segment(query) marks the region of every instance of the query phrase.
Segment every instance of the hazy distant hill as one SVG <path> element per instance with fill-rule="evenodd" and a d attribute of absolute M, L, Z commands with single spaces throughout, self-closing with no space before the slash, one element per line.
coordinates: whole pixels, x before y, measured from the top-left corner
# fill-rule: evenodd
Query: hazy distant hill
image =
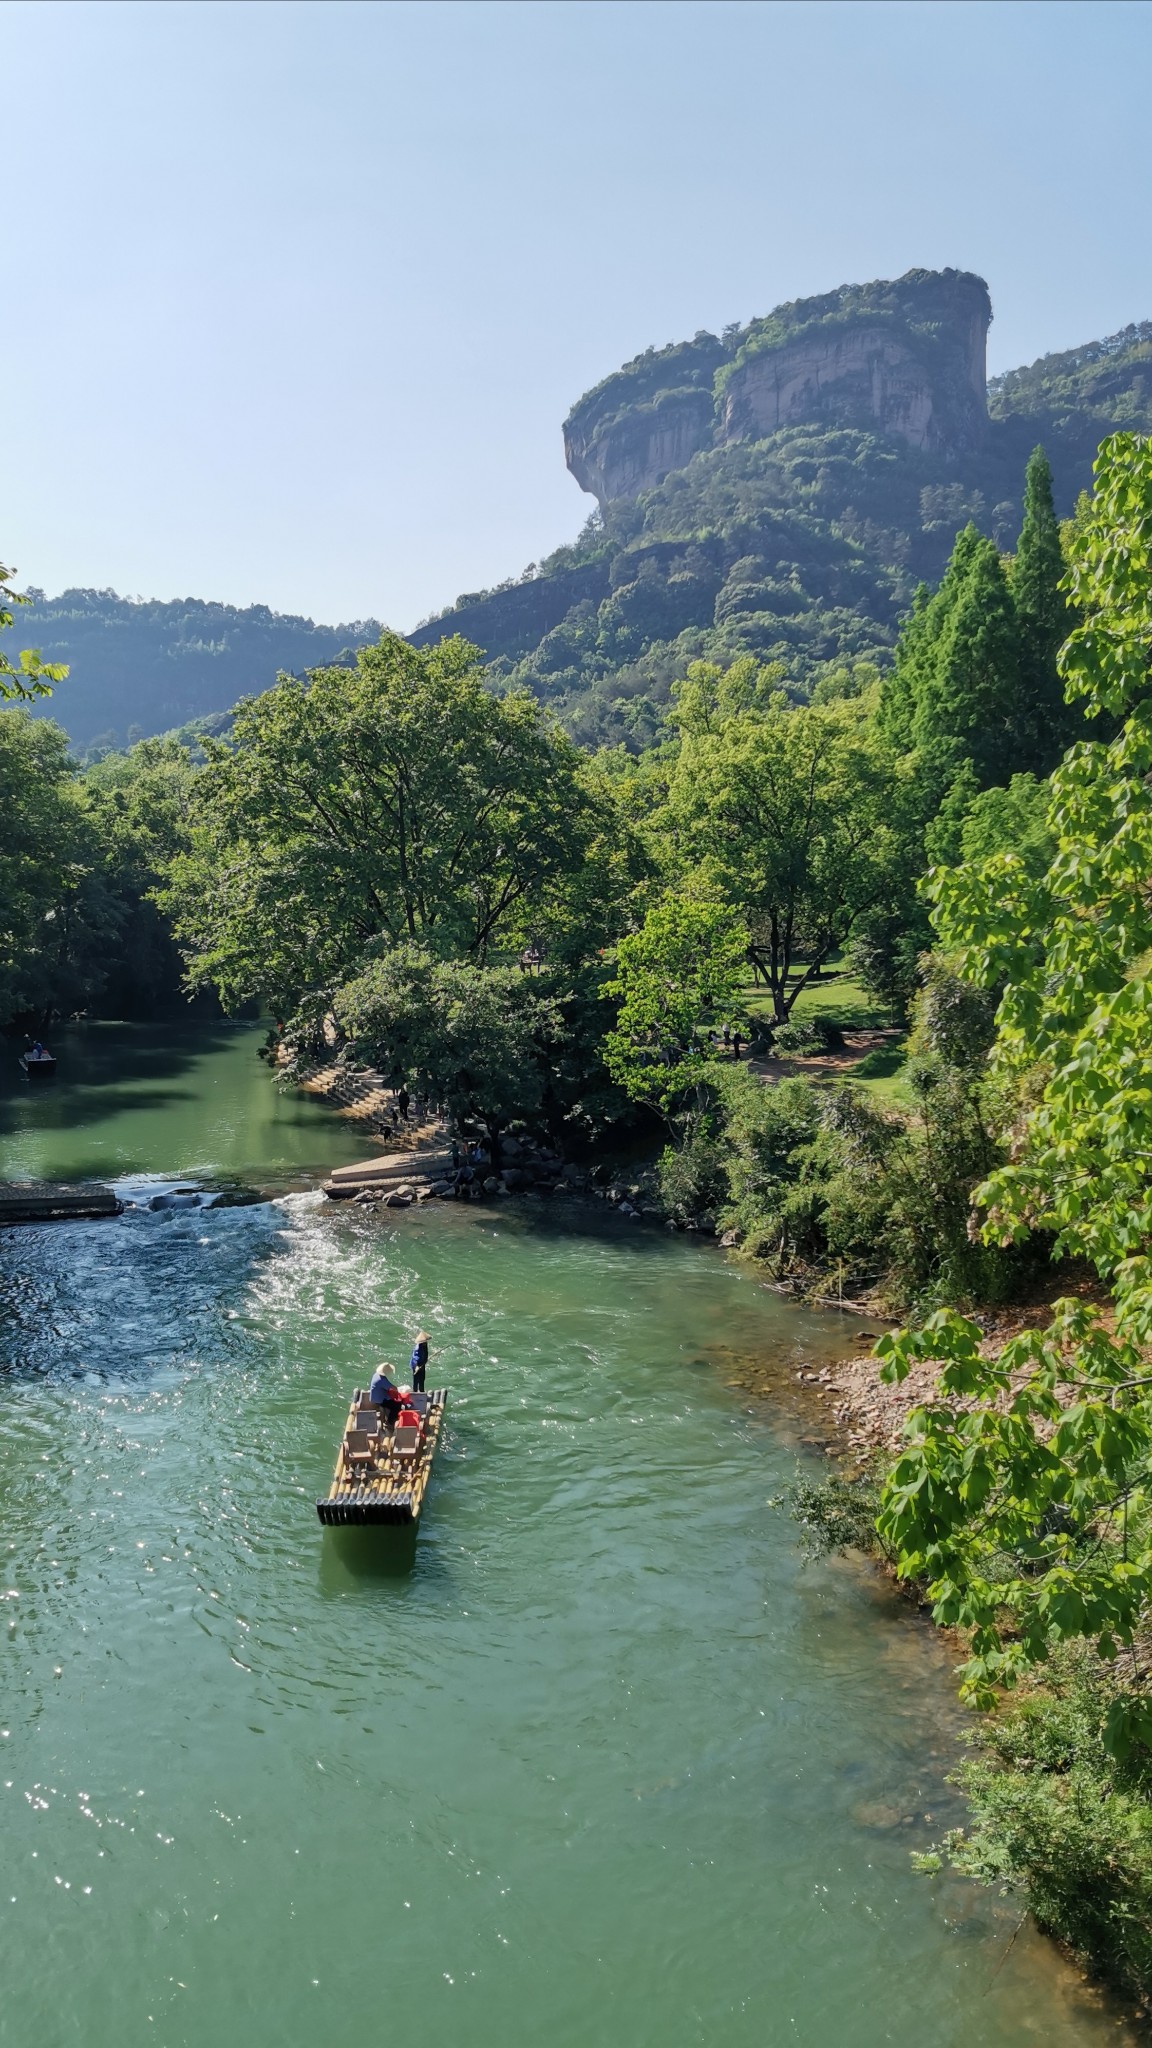
<path fill-rule="evenodd" d="M 197 599 L 133 602 L 108 591 L 71 590 L 51 599 L 36 590 L 33 605 L 20 611 L 17 622 L 21 645 L 35 645 L 46 659 L 68 662 L 71 673 L 40 709 L 63 724 L 79 748 L 123 744 L 229 709 L 242 694 L 269 688 L 280 668 L 295 673 L 334 661 L 345 649 L 379 637 L 380 623 L 372 620 L 332 628 L 256 605 L 241 609 Z"/>
<path fill-rule="evenodd" d="M 671 682 L 698 655 L 727 660 L 744 651 L 784 663 L 790 687 L 800 694 L 829 667 L 858 658 L 885 662 L 918 580 L 938 578 L 958 529 L 971 518 L 1009 550 L 1019 529 L 1024 462 L 1037 441 L 1046 445 L 1063 514 L 1087 485 L 1097 442 L 1117 426 L 1152 432 L 1152 321 L 986 382 L 985 340 L 992 307 L 982 278 L 949 269 L 839 290 L 782 306 L 763 319 L 645 353 L 606 378 L 575 405 L 564 428 L 567 464 L 598 505 L 578 541 L 493 590 L 468 594 L 410 636 L 419 644 L 459 631 L 486 651 L 496 686 L 524 685 L 550 704 L 582 740 L 637 741 L 652 733 Z M 22 640 L 73 669 L 48 706 L 81 745 L 170 729 L 227 709 L 241 693 L 268 687 L 279 668 L 299 673 L 379 634 L 376 620 L 330 628 L 254 606 L 244 610 L 196 601 L 135 604 L 107 592 L 70 591 L 21 615 Z"/>

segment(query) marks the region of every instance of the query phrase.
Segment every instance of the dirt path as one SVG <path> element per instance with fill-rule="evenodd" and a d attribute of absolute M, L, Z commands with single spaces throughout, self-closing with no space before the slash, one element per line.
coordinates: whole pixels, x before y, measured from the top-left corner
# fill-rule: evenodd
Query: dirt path
<path fill-rule="evenodd" d="M 772 1056 L 748 1060 L 749 1069 L 772 1083 L 790 1077 L 824 1080 L 848 1078 L 857 1066 L 872 1053 L 895 1046 L 905 1034 L 899 1027 L 844 1031 L 842 1046 L 820 1054 Z"/>

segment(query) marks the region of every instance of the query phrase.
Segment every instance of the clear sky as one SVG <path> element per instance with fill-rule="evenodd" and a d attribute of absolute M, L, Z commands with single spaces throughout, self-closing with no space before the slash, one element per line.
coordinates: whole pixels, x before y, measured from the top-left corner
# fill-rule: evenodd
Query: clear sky
<path fill-rule="evenodd" d="M 374 614 L 403 629 L 465 591 L 497 582 L 577 532 L 591 506 L 563 468 L 560 424 L 575 398 L 642 348 L 766 312 L 778 301 L 921 266 L 973 268 L 989 280 L 995 309 L 989 365 L 1000 370 L 1152 316 L 1152 8 L 1138 0 L 929 0 L 787 0 L 463 0 L 322 0 L 8 2 L 0 13 L 4 212 L 0 553 L 27 583 L 266 603 L 335 624 Z"/>

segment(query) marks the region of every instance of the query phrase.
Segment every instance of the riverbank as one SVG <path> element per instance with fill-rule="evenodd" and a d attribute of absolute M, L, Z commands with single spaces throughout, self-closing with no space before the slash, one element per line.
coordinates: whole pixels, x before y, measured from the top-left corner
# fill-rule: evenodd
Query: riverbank
<path fill-rule="evenodd" d="M 631 1221 L 641 1220 L 713 1241 L 725 1252 L 739 1253 L 739 1232 L 718 1233 L 710 1216 L 676 1219 L 659 1199 L 654 1160 L 624 1172 L 608 1161 L 577 1164 L 524 1133 L 505 1138 L 499 1172 L 478 1164 L 463 1180 L 458 1170 L 466 1148 L 451 1145 L 443 1120 L 408 1120 L 400 1115 L 396 1094 L 379 1073 L 334 1062 L 295 1070 L 296 1085 L 329 1103 L 342 1119 L 390 1136 L 397 1149 L 332 1171 L 323 1189 L 334 1200 L 354 1200 L 358 1207 L 410 1208 L 430 1199 L 494 1203 L 512 1195 L 604 1203 Z M 784 1393 L 803 1413 L 806 1445 L 858 1468 L 897 1453 L 909 1412 L 931 1397 L 939 1369 L 930 1361 L 915 1367 L 902 1383 L 884 1384 L 872 1352 L 861 1350 L 838 1362 L 794 1367 L 792 1384 L 784 1390 L 777 1374 L 744 1369 L 733 1387 L 779 1404 Z M 984 1349 L 993 1351 L 1022 1330 L 1042 1324 L 1057 1293 L 1094 1291 L 1081 1273 L 1052 1284 L 1044 1301 L 973 1312 L 986 1333 Z M 894 1320 L 874 1302 L 844 1302 L 815 1290 L 831 1282 L 831 1272 L 823 1278 L 809 1274 L 806 1290 L 762 1278 L 761 1285 L 820 1310 L 834 1308 L 872 1340 Z M 820 1067 L 819 1060 L 754 1062 L 753 1067 L 767 1084 Z M 841 1065 L 862 1055 L 856 1042 L 838 1057 Z M 888 1040 L 892 1033 L 855 1033 L 855 1039 Z M 756 1263 L 738 1259 L 756 1278 Z"/>
<path fill-rule="evenodd" d="M 1138 1637 L 1132 1648 L 1103 1657 L 1091 1639 L 1058 1641 L 1045 1663 L 1025 1672 L 1017 1688 L 1001 1693 L 992 1712 L 969 1718 L 966 1751 L 952 1778 L 970 1805 L 962 1824 L 943 1833 L 917 1867 L 933 1883 L 949 1869 L 1012 1893 L 1084 1975 L 1130 2005 L 1128 2017 L 1146 2039 L 1152 2019 L 1152 1745 L 1139 1737 L 1120 1754 L 1111 1734 L 1117 1713 L 1127 1712 L 1152 1658 L 1152 1641 Z M 786 1498 L 813 1556 L 858 1549 L 891 1581 L 892 1572 L 874 1532 L 882 1479 L 902 1444 L 910 1411 L 934 1399 L 940 1366 L 931 1360 L 916 1364 L 901 1384 L 884 1385 L 874 1356 L 855 1356 L 797 1376 L 819 1421 L 801 1441 L 827 1453 L 830 1474 L 822 1483 L 799 1482 Z M 981 1351 L 994 1356 L 1011 1338 L 1049 1322 L 1052 1303 L 1047 1301 L 972 1316 L 985 1330 Z M 1066 1275 L 1056 1293 L 1098 1299 L 1101 1291 L 1089 1280 Z M 962 1633 L 944 1627 L 937 1635 L 957 1662 L 971 1654 Z M 924 1586 L 908 1582 L 902 1591 L 927 1621 L 929 1604 Z"/>
<path fill-rule="evenodd" d="M 869 1464 L 879 1456 L 891 1457 L 899 1450 L 909 1413 L 933 1397 L 940 1367 L 932 1360 L 915 1363 L 904 1380 L 890 1384 L 881 1381 L 879 1363 L 871 1352 L 860 1352 L 824 1370 L 817 1394 L 828 1423 L 828 1451 L 846 1464 Z M 985 1356 L 994 1356 L 1011 1339 L 1025 1331 L 1047 1326 L 1055 1299 L 1070 1296 L 1103 1303 L 1103 1294 L 1090 1276 L 1077 1269 L 1052 1278 L 1041 1301 L 966 1311 L 984 1332 L 980 1349 Z M 864 1309 L 860 1320 L 885 1324 L 889 1320 Z"/>

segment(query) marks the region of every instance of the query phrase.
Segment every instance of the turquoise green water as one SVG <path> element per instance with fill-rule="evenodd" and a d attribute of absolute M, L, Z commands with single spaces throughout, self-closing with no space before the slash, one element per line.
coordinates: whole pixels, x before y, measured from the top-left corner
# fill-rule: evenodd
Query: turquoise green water
<path fill-rule="evenodd" d="M 60 1062 L 55 1079 L 29 1084 L 18 1065 L 19 1045 L 0 1039 L 0 1179 L 112 1179 L 156 1172 L 172 1177 L 219 1175 L 273 1188 L 312 1178 L 380 1149 L 380 1140 L 367 1140 L 313 1098 L 277 1089 L 256 1053 L 264 1028 L 226 1023 L 163 1026 L 99 1023 L 71 1027 L 52 1034 L 51 1047 Z"/>
<path fill-rule="evenodd" d="M 0 1276 L 17 1311 L 0 1344 L 0 1601 L 6 1633 L 0 1743 L 0 2043 L 105 2048 L 336 2048 L 350 2040 L 412 2039 L 433 2048 L 714 2048 L 935 2048 L 1042 2041 L 1064 2048 L 1118 2034 L 1051 1951 L 995 1896 L 912 1876 L 907 1856 L 955 1816 L 942 1782 L 956 1727 L 943 1652 L 859 1565 L 803 1566 L 772 1497 L 793 1475 L 795 1455 L 771 1417 L 739 1406 L 715 1365 L 770 1357 L 783 1373 L 842 1338 L 831 1319 L 806 1318 L 707 1251 L 548 1206 L 357 1215 L 299 1193 L 261 1209 L 126 1213 L 118 1222 L 29 1228 L 0 1237 Z M 399 1359 L 419 1322 L 433 1332 L 434 1378 L 450 1387 L 449 1426 L 419 1538 L 318 1529 L 313 1497 L 326 1486 L 348 1393 L 375 1357 Z M 248 1082 L 225 1083 L 233 1040 L 181 1068 L 171 1127 L 154 1070 L 145 1156 L 137 1100 L 96 1107 L 73 1152 L 176 1178 L 198 1157 L 190 1092 L 205 1088 L 200 1126 L 232 1127 L 230 1170 L 282 1149 L 276 1119 L 243 1132 Z"/>

